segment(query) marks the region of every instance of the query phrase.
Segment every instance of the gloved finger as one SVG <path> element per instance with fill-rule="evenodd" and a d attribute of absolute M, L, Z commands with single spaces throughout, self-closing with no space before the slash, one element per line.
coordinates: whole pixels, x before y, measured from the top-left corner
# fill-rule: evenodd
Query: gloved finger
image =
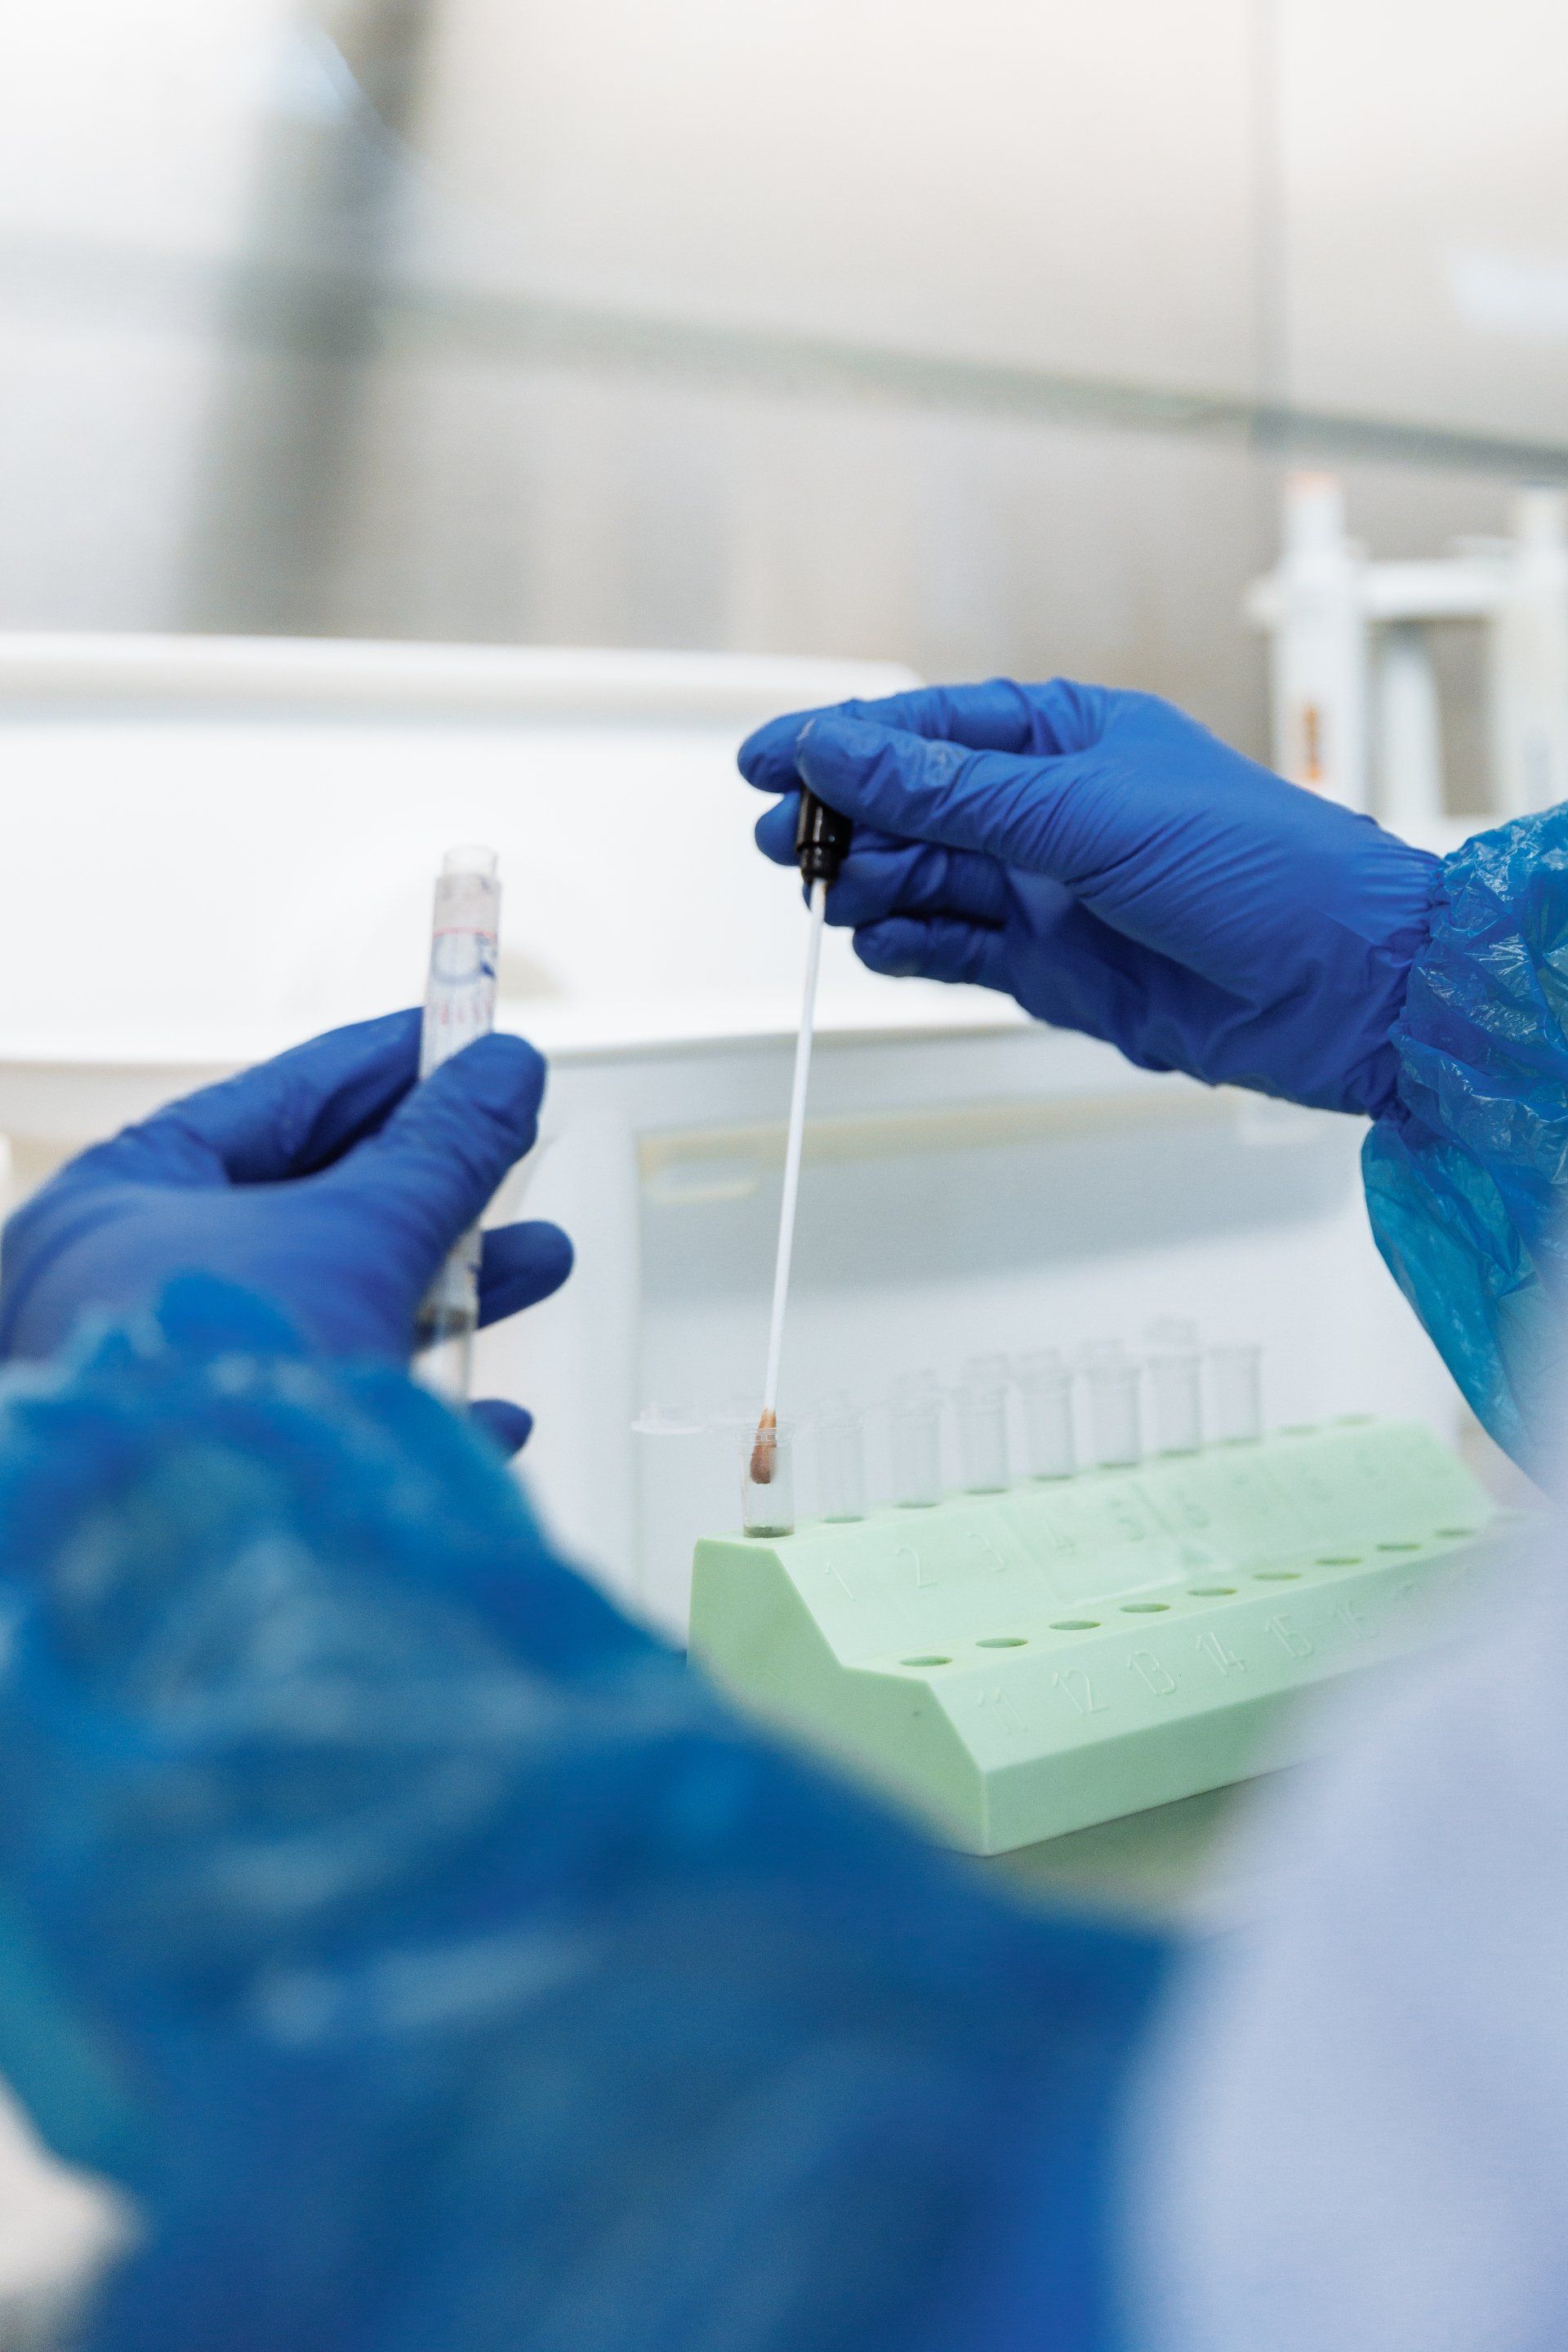
<path fill-rule="evenodd" d="M 504 1400 L 476 1400 L 468 1408 L 469 1422 L 490 1438 L 507 1457 L 514 1456 L 526 1443 L 533 1426 L 533 1417 L 526 1409 Z"/>
<path fill-rule="evenodd" d="M 952 914 L 988 922 L 1001 921 L 1005 909 L 1005 877 L 994 859 L 921 845 L 865 825 L 857 831 L 838 878 L 829 888 L 826 911 L 829 923 L 850 929 L 896 911 Z M 773 862 L 788 866 L 795 863 L 795 827 L 799 794 L 791 793 L 763 814 L 754 830 L 758 845 Z"/>
<path fill-rule="evenodd" d="M 858 718 L 928 739 L 951 740 L 972 749 L 1048 756 L 1085 749 L 1099 740 L 1104 725 L 1107 690 L 1060 678 L 1027 686 L 999 677 L 978 684 L 923 688 L 886 698 L 859 700 L 782 715 L 755 730 L 741 747 L 737 762 L 745 780 L 763 791 L 785 792 L 798 785 L 797 749 L 807 724 L 830 717 Z"/>
<path fill-rule="evenodd" d="M 479 1275 L 479 1323 L 483 1328 L 542 1301 L 560 1288 L 572 1272 L 574 1247 L 566 1234 L 552 1223 L 532 1221 L 491 1229 L 484 1234 Z"/>
<path fill-rule="evenodd" d="M 987 856 L 1071 885 L 1121 860 L 1139 845 L 1135 805 L 1127 803 L 1128 838 L 1107 827 L 1104 795 L 1074 792 L 1100 765 L 1094 751 L 1049 758 L 973 751 L 834 714 L 814 723 L 802 737 L 797 756 L 804 778 L 830 805 L 855 820 L 890 833 Z"/>
<path fill-rule="evenodd" d="M 758 820 L 754 829 L 754 838 L 758 847 L 772 862 L 788 867 L 796 865 L 795 837 L 800 797 L 798 789 L 785 793 L 783 799 L 770 806 Z"/>
<path fill-rule="evenodd" d="M 415 1081 L 418 1065 L 420 1013 L 412 1009 L 337 1029 L 165 1107 L 142 1124 L 126 1130 L 97 1154 L 97 1165 L 161 1171 L 173 1178 L 215 1179 L 220 1174 L 237 1183 L 273 1181 L 318 1172 L 378 1129 Z"/>
<path fill-rule="evenodd" d="M 795 828 L 799 807 L 799 793 L 795 791 L 767 809 L 758 821 L 753 833 L 758 845 L 773 863 L 791 868 L 796 865 Z M 907 851 L 910 845 L 906 837 L 881 832 L 871 826 L 862 826 L 852 838 L 848 857 L 852 860 L 869 852 Z"/>
<path fill-rule="evenodd" d="M 924 845 L 891 842 L 880 834 L 857 834 L 837 880 L 828 887 L 826 919 L 833 924 L 856 929 L 895 914 L 952 917 L 989 926 L 1000 926 L 1007 912 L 1007 883 L 1004 869 L 993 859 Z"/>
<path fill-rule="evenodd" d="M 409 1094 L 378 1133 L 366 1140 L 321 1181 L 353 1193 L 363 1216 L 411 1239 L 415 1251 L 414 1273 L 433 1272 L 447 1250 L 479 1217 L 509 1170 L 534 1143 L 546 1076 L 545 1063 L 534 1048 L 519 1037 L 497 1034 L 479 1039 L 444 1064 Z"/>
<path fill-rule="evenodd" d="M 861 928 L 854 936 L 855 952 L 870 970 L 893 977 L 921 977 L 951 983 L 970 983 L 1008 992 L 1003 934 L 996 929 L 942 919 L 928 920 L 899 916 Z"/>

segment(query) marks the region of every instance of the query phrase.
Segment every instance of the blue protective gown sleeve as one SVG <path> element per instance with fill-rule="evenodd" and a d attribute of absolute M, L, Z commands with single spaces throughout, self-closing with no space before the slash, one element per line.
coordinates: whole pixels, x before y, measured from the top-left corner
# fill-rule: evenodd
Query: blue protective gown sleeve
<path fill-rule="evenodd" d="M 1528 1469 L 1545 1475 L 1545 1447 L 1556 1442 L 1568 1331 L 1568 805 L 1509 824 L 1469 841 L 1442 866 L 1428 942 L 1416 958 L 1394 1038 L 1399 1062 L 1395 1104 L 1373 1124 L 1363 1153 L 1372 1225 L 1382 1253 L 1477 1414 L 1497 1441 Z"/>
<path fill-rule="evenodd" d="M 92 2352 L 636 2352 L 1100 2351 L 1113 2340 L 1100 2229 L 1121 2084 L 1163 1974 L 1160 1948 L 1132 1937 L 1015 1910 L 892 1818 L 745 1729 L 670 1650 L 632 1626 L 552 1555 L 495 1453 L 392 1366 L 312 1360 L 258 1301 L 199 1276 L 174 1285 L 156 1313 L 83 1338 L 52 1367 L 11 1374 L 0 1393 L 0 1898 L 31 1939 L 25 2000 L 0 1965 L 0 2056 L 56 2145 L 110 2168 L 134 2196 L 144 2234 L 99 2298 L 84 2340 Z"/>

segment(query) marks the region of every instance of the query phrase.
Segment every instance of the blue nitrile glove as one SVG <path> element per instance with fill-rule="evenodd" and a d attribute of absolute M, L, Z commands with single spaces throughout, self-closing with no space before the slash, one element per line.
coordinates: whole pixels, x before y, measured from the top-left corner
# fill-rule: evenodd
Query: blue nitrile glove
<path fill-rule="evenodd" d="M 1397 1064 L 1390 1040 L 1412 961 L 1426 940 L 1438 862 L 1363 817 L 1289 784 L 1231 750 L 1178 709 L 1153 697 L 1056 681 L 1028 688 L 1002 679 L 778 719 L 751 736 L 739 757 L 750 782 L 788 797 L 758 824 L 758 845 L 780 864 L 793 864 L 796 791 L 801 780 L 858 826 L 849 856 L 827 898 L 828 920 L 854 928 L 857 953 L 876 971 L 982 984 L 1010 993 L 1034 1016 L 1107 1040 L 1139 1066 L 1252 1087 L 1312 1106 L 1377 1116 L 1392 1098 Z"/>
<path fill-rule="evenodd" d="M 11 1217 L 0 1250 L 0 1360 L 52 1356 L 84 1314 L 147 1307 L 175 1272 L 209 1272 L 263 1294 L 281 1307 L 321 1353 L 407 1360 L 417 1307 L 447 1250 L 481 1213 L 513 1163 L 533 1146 L 546 1073 L 542 1057 L 521 1039 L 497 1034 L 473 1044 L 416 1088 L 421 1017 L 413 1010 L 336 1030 L 228 1080 L 187 1097 L 73 1160 Z M 491 1323 L 550 1296 L 571 1271 L 571 1243 L 555 1225 L 529 1222 L 487 1232 L 480 1276 L 480 1323 Z M 512 1451 L 526 1440 L 531 1419 L 521 1407 L 497 1400 L 474 1409 L 497 1442 Z"/>

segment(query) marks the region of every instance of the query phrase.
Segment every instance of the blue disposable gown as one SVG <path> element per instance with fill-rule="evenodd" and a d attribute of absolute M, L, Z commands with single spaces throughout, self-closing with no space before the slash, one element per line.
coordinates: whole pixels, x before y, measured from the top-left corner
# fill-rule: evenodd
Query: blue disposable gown
<path fill-rule="evenodd" d="M 1568 1257 L 1563 1212 L 1568 1193 L 1568 805 L 1479 835 L 1444 863 L 1429 943 L 1415 963 L 1394 1039 L 1400 1059 L 1397 1104 L 1369 1131 L 1363 1160 L 1369 1208 L 1379 1247 L 1477 1414 L 1506 1451 L 1542 1475 L 1555 1450 L 1568 1340 Z"/>
<path fill-rule="evenodd" d="M 552 1555 L 501 1462 L 453 1415 L 395 1371 L 315 1364 L 258 1301 L 188 1278 L 146 1323 L 102 1332 L 0 1402 L 0 1547 L 8 1633 L 0 1667 L 0 1889 L 15 1927 L 0 1991 L 0 2061 L 55 2146 L 125 2184 L 144 2233 L 100 2298 L 86 2340 L 95 2352 L 821 2352 L 1027 2343 L 1042 2303 L 1070 2352 L 1108 2342 L 1105 2186 L 1122 2080 L 1162 1965 L 1151 1943 L 1013 1910 L 895 1820 L 744 1729 L 675 1654 L 631 1625 Z"/>

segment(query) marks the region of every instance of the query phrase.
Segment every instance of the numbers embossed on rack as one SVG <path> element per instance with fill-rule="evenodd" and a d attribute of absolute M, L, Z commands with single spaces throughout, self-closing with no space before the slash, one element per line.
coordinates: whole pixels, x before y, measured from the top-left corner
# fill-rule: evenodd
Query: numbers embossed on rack
<path fill-rule="evenodd" d="M 1078 1714 L 1086 1717 L 1095 1713 L 1107 1711 L 1107 1702 L 1097 1694 L 1088 1674 L 1080 1668 L 1071 1667 L 1055 1671 L 1052 1675 L 1052 1684 L 1062 1690 Z"/>

